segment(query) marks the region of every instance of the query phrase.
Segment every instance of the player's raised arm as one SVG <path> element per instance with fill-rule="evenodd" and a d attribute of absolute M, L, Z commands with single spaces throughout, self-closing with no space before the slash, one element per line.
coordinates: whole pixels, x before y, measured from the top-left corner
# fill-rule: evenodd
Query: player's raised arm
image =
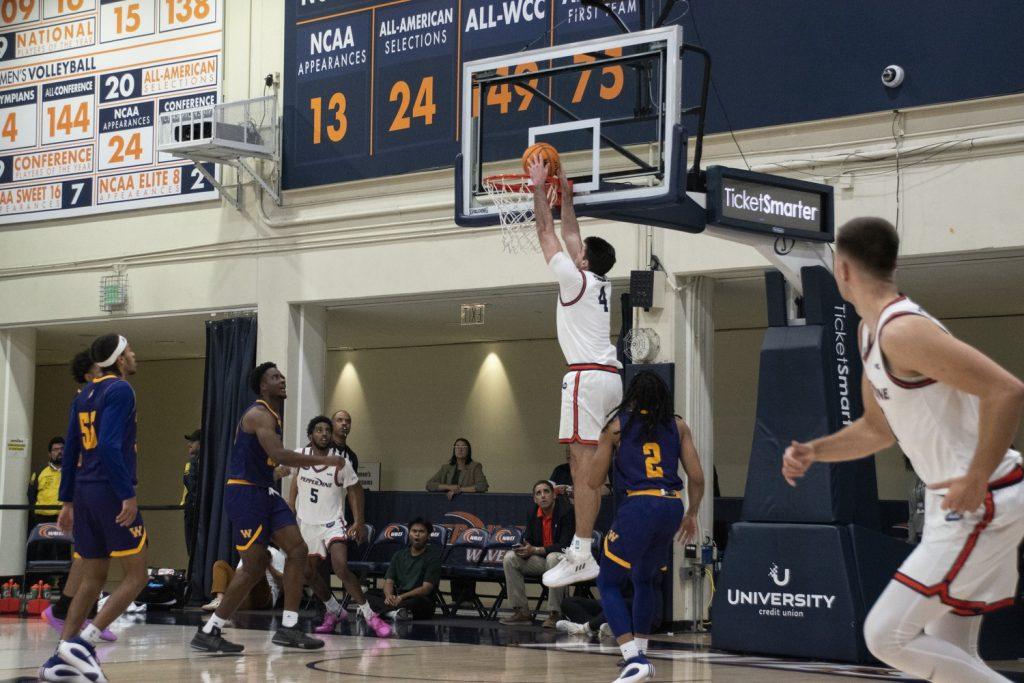
<path fill-rule="evenodd" d="M 546 192 L 546 187 L 549 169 L 541 154 L 535 154 L 529 161 L 528 170 L 533 186 L 533 195 L 537 234 L 540 246 L 546 262 L 550 261 L 554 255 L 562 250 L 561 244 L 555 234 L 553 217 Z"/>
<path fill-rule="evenodd" d="M 705 486 L 704 472 L 693 440 L 692 433 L 685 421 L 677 417 L 676 424 L 680 438 L 681 457 L 680 461 L 687 477 L 687 510 L 677 535 L 677 539 L 684 542 L 696 542 L 699 536 L 697 518 L 700 503 L 703 498 Z"/>
<path fill-rule="evenodd" d="M 798 478 L 802 477 L 813 462 L 838 462 L 854 460 L 872 455 L 894 444 L 896 440 L 880 407 L 875 399 L 871 385 L 866 376 L 862 376 L 861 386 L 864 415 L 835 434 L 804 443 L 793 441 L 784 453 L 783 459 L 782 474 L 790 485 L 795 486 Z"/>
<path fill-rule="evenodd" d="M 561 236 L 568 254 L 574 262 L 578 262 L 584 254 L 584 246 L 580 232 L 573 202 L 572 192 L 565 176 L 564 167 L 559 163 L 558 174 L 562 200 L 560 217 L 561 221 Z"/>
<path fill-rule="evenodd" d="M 295 452 L 284 448 L 281 438 L 275 431 L 276 424 L 274 418 L 269 414 L 257 409 L 250 409 L 242 419 L 242 428 L 256 435 L 260 445 L 269 458 L 278 464 L 300 467 L 305 466 L 341 466 L 345 462 L 344 458 L 337 456 L 327 456 L 327 458 Z"/>
<path fill-rule="evenodd" d="M 612 454 L 615 448 L 619 443 L 621 435 L 621 430 L 619 418 L 615 417 L 605 426 L 600 435 L 596 451 L 588 477 L 589 486 L 594 489 L 598 489 L 606 482 L 611 463 Z"/>
<path fill-rule="evenodd" d="M 968 471 L 964 477 L 933 483 L 931 488 L 946 488 L 957 479 L 972 490 L 965 501 L 960 500 L 961 492 L 951 490 L 943 505 L 946 509 L 963 505 L 963 510 L 975 510 L 982 504 L 989 479 L 1011 446 L 1024 412 L 1024 383 L 979 351 L 952 336 L 922 316 L 910 315 L 894 319 L 885 326 L 885 335 L 878 337 L 882 350 L 894 371 L 901 373 L 911 372 L 979 397 L 979 419 L 978 442 Z"/>

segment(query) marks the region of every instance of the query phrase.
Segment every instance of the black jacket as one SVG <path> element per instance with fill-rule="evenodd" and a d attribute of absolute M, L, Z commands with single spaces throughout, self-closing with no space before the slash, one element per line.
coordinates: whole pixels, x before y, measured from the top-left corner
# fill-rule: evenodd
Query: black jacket
<path fill-rule="evenodd" d="M 571 544 L 575 529 L 574 508 L 562 497 L 558 497 L 555 501 L 553 516 L 553 545 L 544 546 L 546 553 L 560 552 Z M 539 507 L 534 505 L 526 524 L 526 529 L 524 533 L 524 541 L 531 545 L 539 547 L 543 545 L 543 531 L 542 518 L 537 516 Z"/>

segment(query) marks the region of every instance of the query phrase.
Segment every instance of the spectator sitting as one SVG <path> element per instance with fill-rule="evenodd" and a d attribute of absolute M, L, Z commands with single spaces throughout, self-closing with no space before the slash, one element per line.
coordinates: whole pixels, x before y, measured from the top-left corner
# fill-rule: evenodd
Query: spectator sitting
<path fill-rule="evenodd" d="M 565 453 L 566 462 L 555 467 L 548 480 L 553 484 L 556 495 L 573 497 L 573 485 L 571 471 L 569 463 L 570 453 L 570 449 L 566 445 Z M 611 488 L 607 482 L 600 490 L 602 496 L 610 494 Z"/>
<path fill-rule="evenodd" d="M 441 551 L 436 546 L 428 544 L 431 525 L 422 518 L 418 517 L 408 523 L 410 545 L 398 551 L 392 556 L 386 573 L 383 591 L 374 589 L 366 592 L 366 597 L 373 611 L 395 620 L 428 619 L 434 615 L 434 592 L 439 585 L 441 574 Z"/>
<path fill-rule="evenodd" d="M 562 603 L 564 618 L 556 623 L 557 630 L 572 635 L 581 635 L 589 637 L 596 635 L 605 639 L 614 639 L 599 600 L 581 597 L 565 596 Z M 656 631 L 661 628 L 663 616 L 663 604 L 662 581 L 656 581 L 654 585 L 654 620 L 652 624 L 652 630 Z M 631 582 L 626 582 L 622 588 L 623 596 L 628 600 L 632 600 L 633 590 Z"/>
<path fill-rule="evenodd" d="M 549 480 L 554 487 L 558 495 L 570 494 L 572 487 L 572 477 L 569 462 L 570 454 L 570 450 L 568 446 L 564 448 L 566 461 L 555 467 L 550 475 Z"/>
<path fill-rule="evenodd" d="M 462 492 L 475 492 L 480 493 L 488 491 L 489 485 L 480 463 L 473 461 L 470 442 L 464 438 L 457 438 L 453 445 L 452 453 L 449 463 L 442 466 L 432 478 L 426 483 L 426 490 L 431 492 L 446 491 L 449 501 Z"/>
<path fill-rule="evenodd" d="M 48 441 L 48 464 L 38 473 L 31 474 L 28 490 L 28 501 L 34 508 L 30 517 L 30 523 L 29 530 L 42 523 L 56 523 L 61 506 L 57 499 L 60 486 L 62 457 L 65 443 L 64 438 L 59 436 L 55 436 Z"/>
<path fill-rule="evenodd" d="M 240 603 L 238 610 L 265 610 L 274 608 L 283 592 L 285 554 L 276 547 L 268 546 L 270 561 L 265 574 Z M 240 560 L 235 570 L 224 560 L 218 560 L 213 564 L 212 589 L 213 599 L 201 607 L 202 611 L 213 612 L 219 607 L 224 593 L 242 562 Z"/>
<path fill-rule="evenodd" d="M 506 583 L 513 614 L 505 619 L 501 620 L 502 624 L 510 625 L 533 622 L 533 615 L 530 611 L 526 594 L 524 576 L 540 576 L 560 562 L 563 557 L 561 550 L 571 543 L 575 529 L 574 513 L 571 505 L 562 497 L 556 497 L 549 481 L 541 480 L 534 484 L 533 495 L 535 505 L 527 521 L 522 544 L 505 554 L 503 561 Z M 566 589 L 562 588 L 550 588 L 548 599 L 549 615 L 542 625 L 545 628 L 554 628 L 561 617 L 561 603 Z"/>

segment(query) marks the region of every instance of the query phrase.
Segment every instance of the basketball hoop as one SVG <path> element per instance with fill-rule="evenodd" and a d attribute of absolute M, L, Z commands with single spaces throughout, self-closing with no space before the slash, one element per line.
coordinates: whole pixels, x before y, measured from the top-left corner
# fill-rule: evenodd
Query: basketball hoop
<path fill-rule="evenodd" d="M 529 176 L 524 174 L 503 174 L 484 177 L 482 184 L 498 212 L 502 229 L 502 242 L 504 251 L 513 254 L 540 252 L 540 245 L 535 233 L 536 221 L 534 209 L 533 186 Z M 546 194 L 550 208 L 558 207 L 561 202 L 561 189 L 557 178 L 549 177 L 546 181 Z M 568 181 L 571 194 L 572 182 Z"/>

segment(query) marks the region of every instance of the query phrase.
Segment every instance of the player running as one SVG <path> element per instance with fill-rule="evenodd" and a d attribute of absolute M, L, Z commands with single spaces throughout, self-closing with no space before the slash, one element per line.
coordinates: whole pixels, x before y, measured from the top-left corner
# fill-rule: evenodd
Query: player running
<path fill-rule="evenodd" d="M 545 191 L 549 170 L 548 165 L 539 154 L 530 158 L 528 169 L 533 184 L 537 234 L 543 255 L 559 284 L 559 297 L 556 318 L 558 340 L 569 367 L 562 384 L 559 442 L 570 445 L 569 461 L 574 487 L 576 531 L 571 544 L 561 562 L 543 574 L 543 583 L 549 587 L 560 587 L 596 578 L 600 568 L 591 553 L 593 527 L 599 511 L 601 483 L 592 487 L 589 475 L 601 430 L 611 412 L 622 398 L 621 365 L 610 339 L 610 318 L 611 284 L 604 276 L 615 265 L 615 250 L 608 242 L 595 236 L 582 241 L 565 173 L 559 165 L 558 178 L 565 201 L 561 209 L 561 233 L 565 251 L 554 231 L 554 221 Z"/>
<path fill-rule="evenodd" d="M 604 613 L 626 663 L 615 682 L 620 683 L 648 680 L 654 676 L 654 668 L 644 655 L 654 618 L 655 581 L 661 581 L 661 569 L 669 564 L 673 533 L 684 543 L 697 538 L 697 511 L 704 492 L 704 476 L 689 428 L 684 421 L 674 415 L 671 395 L 663 381 L 654 373 L 645 370 L 635 376 L 614 416 L 602 432 L 590 476 L 590 485 L 600 486 L 605 480 L 615 450 L 613 482 L 626 493 L 625 501 L 619 508 L 605 540 L 598 583 Z M 685 515 L 681 495 L 683 483 L 678 474 L 680 462 L 687 477 L 687 498 L 690 508 Z M 634 591 L 631 610 L 622 594 L 622 585 L 631 580 Z"/>
<path fill-rule="evenodd" d="M 107 681 L 96 658 L 95 645 L 100 642 L 106 629 L 140 593 L 147 581 L 147 533 L 137 508 L 136 487 L 136 407 L 134 390 L 125 379 L 136 372 L 136 356 L 124 336 L 110 334 L 97 338 L 90 347 L 90 356 L 102 371 L 72 402 L 58 498 L 64 503 L 57 522 L 64 531 L 73 530 L 76 554 L 80 557 L 80 582 L 68 609 L 57 650 L 38 671 L 40 679 L 48 681 L 87 680 L 98 682 Z M 111 557 L 120 558 L 124 577 L 90 624 L 82 628 L 85 619 L 106 581 Z"/>
<path fill-rule="evenodd" d="M 337 624 L 348 616 L 319 572 L 320 562 L 329 557 L 333 570 L 358 608 L 358 612 L 379 638 L 391 635 L 391 627 L 371 609 L 363 593 L 359 580 L 349 569 L 347 563 L 347 543 L 350 539 L 361 542 L 366 540 L 366 528 L 363 521 L 364 493 L 352 464 L 345 458 L 343 467 L 305 466 L 296 469 L 289 492 L 289 505 L 296 515 L 302 537 L 308 548 L 308 562 L 306 570 L 306 582 L 326 608 L 324 620 L 313 632 L 320 634 L 334 633 Z M 331 445 L 333 426 L 330 418 L 320 415 L 310 421 L 306 430 L 311 443 L 302 452 L 323 459 L 340 455 Z M 344 512 L 344 501 L 346 494 L 354 518 L 352 528 L 348 527 Z"/>
<path fill-rule="evenodd" d="M 1024 410 L 1024 384 L 980 352 L 953 337 L 944 326 L 897 290 L 895 275 L 899 238 L 893 226 L 881 218 L 857 218 L 844 225 L 836 239 L 835 276 L 841 294 L 861 316 L 860 345 L 864 368 L 862 383 L 864 416 L 837 433 L 806 443 L 793 442 L 783 455 L 782 474 L 792 486 L 814 462 L 842 462 L 869 456 L 898 442 L 919 477 L 928 485 L 922 541 L 901 566 L 868 615 L 864 629 L 867 646 L 878 659 L 910 675 L 932 681 L 1007 681 L 979 658 L 977 646 L 981 614 L 1012 605 L 1018 577 L 1017 549 L 1024 535 L 1024 477 L 1020 454 L 1010 447 Z"/>
<path fill-rule="evenodd" d="M 323 641 L 307 636 L 297 626 L 308 548 L 303 541 L 293 513 L 283 498 L 273 489 L 275 465 L 344 467 L 345 460 L 337 456 L 320 457 L 286 450 L 282 444 L 282 416 L 286 390 L 285 378 L 274 363 L 264 362 L 250 373 L 250 387 L 260 398 L 245 410 L 238 425 L 227 471 L 224 506 L 232 525 L 236 548 L 241 555 L 242 565 L 232 579 L 215 612 L 193 637 L 191 645 L 194 649 L 209 652 L 240 653 L 245 647 L 228 641 L 221 636 L 221 630 L 243 599 L 264 575 L 269 559 L 267 547 L 271 539 L 286 555 L 284 574 L 284 605 L 281 623 L 272 640 L 274 644 L 305 649 L 323 648 Z"/>

